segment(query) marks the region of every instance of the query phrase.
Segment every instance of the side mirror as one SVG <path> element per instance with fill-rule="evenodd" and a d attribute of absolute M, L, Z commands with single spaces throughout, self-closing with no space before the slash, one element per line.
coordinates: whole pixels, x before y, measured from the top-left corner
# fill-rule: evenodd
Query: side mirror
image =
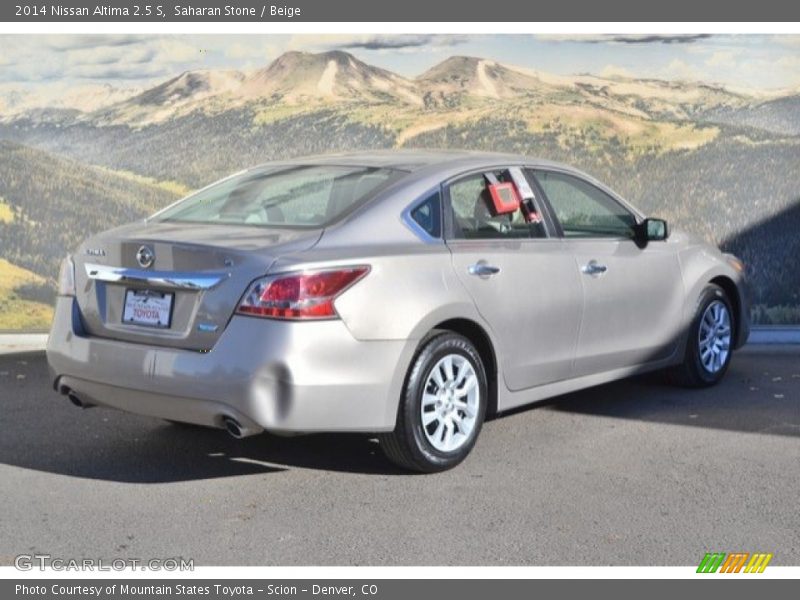
<path fill-rule="evenodd" d="M 637 241 L 641 247 L 645 247 L 649 241 L 663 241 L 667 239 L 669 234 L 668 226 L 665 220 L 657 218 L 646 218 L 636 226 L 636 237 Z"/>

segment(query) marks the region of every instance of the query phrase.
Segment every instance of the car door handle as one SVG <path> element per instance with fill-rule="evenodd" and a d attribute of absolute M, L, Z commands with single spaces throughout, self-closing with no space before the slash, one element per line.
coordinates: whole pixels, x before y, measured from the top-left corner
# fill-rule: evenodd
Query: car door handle
<path fill-rule="evenodd" d="M 581 270 L 584 274 L 591 275 L 599 275 L 604 274 L 607 270 L 607 266 L 599 263 L 595 260 L 591 260 L 591 261 L 582 267 Z"/>
<path fill-rule="evenodd" d="M 495 266 L 490 265 L 483 261 L 479 261 L 479 262 L 468 267 L 468 273 L 472 275 L 478 276 L 483 278 L 487 278 L 500 272 L 500 268 Z"/>

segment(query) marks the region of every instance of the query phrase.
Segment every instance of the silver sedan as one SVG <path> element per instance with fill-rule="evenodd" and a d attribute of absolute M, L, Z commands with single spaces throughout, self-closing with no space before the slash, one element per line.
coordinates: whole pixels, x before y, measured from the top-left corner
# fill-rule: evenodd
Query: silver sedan
<path fill-rule="evenodd" d="M 545 161 L 503 154 L 413 151 L 360 153 L 271 163 L 241 172 L 195 193 L 145 220 L 91 237 L 63 262 L 55 317 L 47 348 L 55 388 L 80 407 L 100 405 L 173 421 L 222 428 L 238 438 L 266 431 L 280 434 L 357 431 L 375 433 L 389 458 L 405 468 L 430 472 L 454 467 L 471 452 L 486 417 L 546 398 L 651 370 L 664 369 L 675 383 L 694 387 L 712 385 L 723 377 L 734 350 L 746 342 L 749 326 L 742 262 L 695 237 L 668 229 L 666 221 L 648 218 L 602 184 L 573 168 Z"/>

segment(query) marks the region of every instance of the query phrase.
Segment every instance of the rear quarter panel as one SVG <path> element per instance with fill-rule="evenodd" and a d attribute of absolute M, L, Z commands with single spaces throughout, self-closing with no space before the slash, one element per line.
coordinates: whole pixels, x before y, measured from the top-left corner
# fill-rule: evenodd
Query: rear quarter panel
<path fill-rule="evenodd" d="M 326 249 L 321 247 L 302 255 L 302 263 L 292 264 L 285 259 L 273 266 L 272 272 L 302 268 L 332 267 L 338 265 L 369 265 L 370 273 L 342 294 L 335 302 L 336 311 L 355 338 L 361 340 L 419 340 L 438 323 L 453 318 L 468 318 L 484 325 L 470 298 L 454 273 L 449 252 L 443 244 L 425 244 L 420 241 L 400 244 L 380 244 Z"/>

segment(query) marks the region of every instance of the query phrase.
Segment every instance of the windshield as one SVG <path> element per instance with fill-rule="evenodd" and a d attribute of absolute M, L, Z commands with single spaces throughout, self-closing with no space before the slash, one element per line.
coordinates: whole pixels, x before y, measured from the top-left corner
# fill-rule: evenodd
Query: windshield
<path fill-rule="evenodd" d="M 171 221 L 246 225 L 272 227 L 319 227 L 331 223 L 374 195 L 376 191 L 405 174 L 393 169 L 344 166 L 293 166 L 289 167 L 255 169 L 229 178 L 202 190 L 155 215 L 153 221 Z"/>

